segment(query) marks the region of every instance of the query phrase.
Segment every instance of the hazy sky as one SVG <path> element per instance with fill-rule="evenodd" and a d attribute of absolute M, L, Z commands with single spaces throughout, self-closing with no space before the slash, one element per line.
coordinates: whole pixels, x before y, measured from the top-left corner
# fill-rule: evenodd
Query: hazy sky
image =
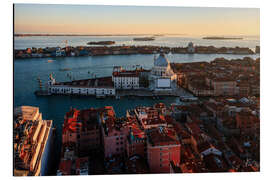
<path fill-rule="evenodd" d="M 259 9 L 235 8 L 201 8 L 189 7 L 151 7 L 129 6 L 105 6 L 83 5 L 64 5 L 16 4 L 14 8 L 14 25 L 15 33 L 70 33 L 93 34 L 153 34 L 164 33 L 177 34 L 200 35 L 259 35 L 260 31 L 259 13 Z"/>

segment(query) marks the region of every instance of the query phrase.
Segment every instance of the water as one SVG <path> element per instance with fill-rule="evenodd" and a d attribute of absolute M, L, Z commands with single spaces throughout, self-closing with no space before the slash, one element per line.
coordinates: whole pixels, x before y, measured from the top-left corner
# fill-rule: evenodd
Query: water
<path fill-rule="evenodd" d="M 66 73 L 70 73 L 76 79 L 83 79 L 97 76 L 95 77 L 109 76 L 111 75 L 113 66 L 120 65 L 127 68 L 131 68 L 135 65 L 142 65 L 144 68 L 149 69 L 153 66 L 153 61 L 154 55 L 111 55 L 113 56 L 77 57 L 64 57 L 54 58 L 52 62 L 47 62 L 52 58 L 45 58 L 17 59 L 14 60 L 14 106 L 28 105 L 40 107 L 40 111 L 42 112 L 45 119 L 53 119 L 57 127 L 61 127 L 65 113 L 69 110 L 71 106 L 79 109 L 93 107 L 101 107 L 107 105 L 112 105 L 114 108 L 118 116 L 124 116 L 126 109 L 133 108 L 139 105 L 152 105 L 157 102 L 151 99 L 137 100 L 130 100 L 126 99 L 118 100 L 112 99 L 98 100 L 93 97 L 71 97 L 63 96 L 41 97 L 36 97 L 33 92 L 38 89 L 38 85 L 37 76 L 41 79 L 44 85 L 47 81 L 50 73 L 52 72 L 57 81 L 70 81 Z M 206 61 L 210 61 L 217 57 L 224 57 L 229 59 L 234 58 L 241 58 L 245 56 L 241 55 L 219 55 L 215 54 L 211 55 L 197 54 L 190 55 L 184 54 L 173 54 L 167 56 L 171 62 L 187 62 Z M 167 98 L 163 100 L 167 104 L 175 102 L 175 98 Z M 70 71 L 59 71 L 64 68 L 70 68 Z M 255 58 L 260 57 L 257 55 L 250 55 L 249 57 Z"/>
<path fill-rule="evenodd" d="M 196 36 L 190 37 L 186 35 L 180 36 L 160 36 L 156 37 L 154 41 L 133 41 L 134 36 L 48 36 L 26 37 L 14 37 L 15 43 L 15 49 L 22 49 L 35 47 L 39 48 L 40 47 L 44 48 L 47 47 L 54 47 L 59 46 L 64 48 L 66 39 L 68 41 L 68 45 L 73 46 L 86 46 L 88 41 L 102 41 L 111 40 L 116 42 L 115 46 L 116 45 L 154 45 L 158 46 L 179 47 L 186 47 L 189 42 L 193 42 L 196 45 L 210 46 L 213 45 L 217 47 L 233 47 L 237 46 L 242 47 L 247 47 L 253 50 L 260 44 L 260 40 L 258 36 L 240 36 L 244 38 L 241 40 L 212 40 L 202 39 L 202 36 Z"/>
<path fill-rule="evenodd" d="M 75 79 L 79 79 L 90 78 L 95 76 L 99 77 L 111 75 L 113 66 L 119 65 L 127 68 L 131 68 L 135 65 L 140 65 L 144 68 L 149 69 L 153 66 L 153 61 L 154 55 L 109 55 L 111 56 L 79 57 L 38 58 L 22 59 L 14 59 L 14 107 L 24 105 L 35 106 L 39 107 L 44 119 L 52 119 L 57 129 L 58 136 L 57 139 L 59 146 L 61 143 L 61 128 L 64 121 L 64 114 L 69 111 L 70 107 L 74 107 L 78 109 L 83 109 L 93 107 L 113 106 L 117 116 L 125 116 L 126 110 L 134 108 L 139 105 L 150 106 L 158 102 L 162 102 L 168 105 L 177 101 L 175 97 L 170 97 L 159 100 L 154 100 L 150 98 L 144 98 L 132 99 L 124 98 L 117 100 L 113 98 L 102 99 L 97 99 L 94 97 L 78 97 L 60 96 L 40 97 L 34 96 L 34 91 L 39 88 L 37 78 L 39 76 L 43 83 L 47 82 L 50 73 L 52 72 L 57 81 L 69 81 L 66 73 L 71 73 Z M 133 44 L 140 45 L 145 44 L 171 46 L 184 46 L 191 41 L 197 44 L 204 45 L 227 46 L 237 46 L 253 48 L 260 43 L 258 39 L 240 40 L 212 41 L 210 40 L 203 40 L 197 37 L 192 38 L 184 37 L 173 38 L 171 37 L 157 37 L 157 40 L 152 42 L 131 42 L 132 37 L 125 37 L 15 37 L 14 46 L 17 49 L 32 47 L 63 46 L 63 42 L 66 38 L 71 46 L 84 45 L 87 41 L 106 40 L 116 40 L 117 44 Z M 187 62 L 210 61 L 218 57 L 224 57 L 228 59 L 244 58 L 247 55 L 195 54 L 191 55 L 187 54 L 169 54 L 168 59 L 172 62 Z M 256 58 L 260 55 L 248 55 L 249 57 Z M 70 71 L 59 71 L 65 68 L 70 68 Z M 59 153 L 60 146 L 57 147 Z M 48 60 L 54 60 L 49 63 Z"/>

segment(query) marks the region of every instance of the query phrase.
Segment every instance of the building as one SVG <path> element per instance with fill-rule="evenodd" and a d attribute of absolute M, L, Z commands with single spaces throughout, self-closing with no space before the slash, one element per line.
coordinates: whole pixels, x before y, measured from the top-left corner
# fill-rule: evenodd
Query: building
<path fill-rule="evenodd" d="M 14 167 L 13 172 L 14 176 L 38 176 L 47 175 L 49 170 L 49 166 L 51 155 L 51 151 L 53 140 L 53 133 L 52 120 L 43 120 L 42 115 L 39 111 L 39 107 L 26 106 L 22 106 L 14 109 L 14 128 L 13 132 L 14 158 Z"/>
<path fill-rule="evenodd" d="M 112 106 L 105 106 L 99 116 L 99 122 L 100 120 L 102 126 L 101 130 L 102 134 L 102 141 L 104 156 L 105 158 L 109 158 L 116 155 L 117 156 L 124 156 L 126 151 L 126 143 L 128 131 L 128 128 L 124 125 L 125 121 L 125 118 L 116 118 L 115 113 Z"/>
<path fill-rule="evenodd" d="M 59 164 L 59 169 L 57 171 L 57 176 L 72 175 L 88 175 L 89 173 L 88 166 L 89 162 L 88 157 L 82 157 L 78 158 L 78 157 L 72 160 L 70 159 L 61 159 L 60 166 Z"/>
<path fill-rule="evenodd" d="M 125 162 L 126 172 L 129 174 L 142 174 L 149 173 L 149 169 L 145 160 L 141 157 L 137 155 L 136 155 L 129 157 L 127 161 Z"/>
<path fill-rule="evenodd" d="M 65 50 L 60 48 L 61 47 L 57 47 L 55 52 L 56 53 L 52 55 L 55 56 L 53 55 L 57 56 L 55 57 L 66 56 Z"/>
<path fill-rule="evenodd" d="M 115 66 L 113 70 L 112 77 L 113 82 L 116 89 L 139 89 L 139 71 L 135 70 L 129 71 L 122 69 L 123 68 L 119 66 Z"/>
<path fill-rule="evenodd" d="M 128 123 L 127 125 L 129 129 L 129 130 L 126 143 L 127 156 L 130 157 L 134 155 L 138 155 L 141 157 L 147 158 L 146 157 L 147 154 L 146 149 L 146 135 L 144 129 L 140 126 L 136 117 L 134 111 L 128 111 L 127 114 L 127 119 Z"/>
<path fill-rule="evenodd" d="M 101 143 L 101 138 L 100 125 L 98 121 L 98 111 L 100 110 L 92 108 L 83 110 L 78 110 L 73 108 L 72 107 L 70 111 L 66 113 L 62 130 L 62 143 L 65 144 L 72 143 L 76 144 L 76 149 L 79 154 L 89 154 L 90 152 L 99 150 Z"/>
<path fill-rule="evenodd" d="M 260 46 L 256 46 L 255 51 L 255 53 L 260 53 Z"/>
<path fill-rule="evenodd" d="M 136 116 L 138 119 L 140 123 L 144 130 L 145 129 L 149 129 L 158 127 L 163 126 L 167 126 L 167 123 L 163 114 L 159 112 L 156 108 L 150 107 L 137 107 L 134 111 Z"/>
<path fill-rule="evenodd" d="M 195 53 L 195 48 L 192 42 L 189 42 L 188 45 L 187 49 L 188 53 Z"/>
<path fill-rule="evenodd" d="M 75 95 L 83 95 L 87 96 L 89 95 L 93 95 L 97 97 L 114 96 L 115 96 L 115 89 L 111 77 L 96 78 L 92 79 L 76 80 L 69 82 L 58 82 L 53 78 L 52 74 L 50 74 L 50 78 L 48 82 L 48 93 L 50 94 L 54 94 Z"/>
<path fill-rule="evenodd" d="M 213 88 L 213 95 L 216 96 L 233 96 L 237 94 L 237 87 L 236 89 L 237 82 L 233 79 L 229 77 L 206 77 L 206 82 L 207 86 L 209 86 Z"/>
<path fill-rule="evenodd" d="M 147 136 L 147 158 L 151 174 L 152 173 L 169 173 L 171 169 L 171 163 L 172 161 L 175 166 L 180 166 L 180 153 L 181 145 L 179 140 L 174 130 L 170 128 L 162 127 L 158 128 L 154 128 L 148 131 Z"/>
<path fill-rule="evenodd" d="M 259 118 L 251 112 L 246 111 L 243 111 L 236 113 L 236 128 L 240 129 L 242 131 L 240 132 L 250 133 L 254 133 L 259 131 L 260 121 L 259 123 Z"/>
<path fill-rule="evenodd" d="M 162 51 L 159 56 L 159 57 L 154 59 L 154 66 L 151 71 L 151 76 L 150 78 L 152 81 L 153 82 L 152 89 L 156 91 L 163 91 L 172 90 L 172 80 L 173 82 L 176 78 L 176 76 L 173 72 L 171 68 L 169 60 L 166 58 L 164 53 Z"/>

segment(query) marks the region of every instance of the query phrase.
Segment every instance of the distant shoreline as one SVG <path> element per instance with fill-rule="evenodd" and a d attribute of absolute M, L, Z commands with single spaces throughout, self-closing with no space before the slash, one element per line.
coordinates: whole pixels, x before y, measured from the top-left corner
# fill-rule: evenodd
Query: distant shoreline
<path fill-rule="evenodd" d="M 90 41 L 92 42 L 88 42 L 87 45 L 111 45 L 115 44 L 115 41 Z"/>
<path fill-rule="evenodd" d="M 207 37 L 203 37 L 202 39 L 218 40 L 241 40 L 244 38 L 238 37 L 214 37 L 216 36 L 210 37 L 211 36 Z"/>
<path fill-rule="evenodd" d="M 190 52 L 187 47 L 176 47 L 154 46 L 125 46 L 81 46 L 75 47 L 69 46 L 62 48 L 58 47 L 44 48 L 38 48 L 32 47 L 34 48 L 20 49 L 15 49 L 14 52 L 15 58 L 46 57 L 55 57 L 62 56 L 60 57 L 77 56 L 84 56 L 117 55 L 121 55 L 144 54 L 155 54 L 162 50 L 166 53 L 179 54 L 239 54 L 256 54 L 250 48 L 242 47 L 220 47 L 220 48 L 212 46 L 197 46 L 193 47 L 194 51 Z"/>

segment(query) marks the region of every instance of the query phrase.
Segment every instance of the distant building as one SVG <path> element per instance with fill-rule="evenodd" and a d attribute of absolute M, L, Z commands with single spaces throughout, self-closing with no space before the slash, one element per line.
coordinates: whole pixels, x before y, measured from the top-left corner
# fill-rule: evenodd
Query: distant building
<path fill-rule="evenodd" d="M 112 79 L 114 83 L 114 87 L 117 89 L 139 89 L 139 72 L 135 70 L 131 71 L 129 71 L 122 69 L 123 68 L 119 66 L 115 66 L 113 70 L 112 77 Z"/>
<path fill-rule="evenodd" d="M 192 42 L 189 42 L 188 45 L 187 49 L 188 53 L 195 53 L 195 48 Z"/>
<path fill-rule="evenodd" d="M 255 53 L 260 53 L 260 46 L 256 46 L 255 51 Z"/>
<path fill-rule="evenodd" d="M 65 50 L 60 48 L 61 47 L 57 47 L 56 46 L 55 51 L 54 50 L 51 54 L 51 56 L 56 57 L 66 56 L 66 54 Z"/>
<path fill-rule="evenodd" d="M 85 49 L 79 51 L 79 56 L 88 56 L 89 54 L 89 52 Z"/>
<path fill-rule="evenodd" d="M 14 172 L 13 170 L 14 176 L 38 176 L 47 175 L 49 170 L 49 164 L 51 156 L 51 151 L 53 140 L 52 124 L 52 120 L 42 120 L 42 115 L 39 111 L 39 107 L 26 106 L 22 106 L 14 109 L 14 115 Z"/>
<path fill-rule="evenodd" d="M 213 88 L 213 95 L 216 96 L 232 96 L 237 94 L 237 87 L 236 89 L 237 82 L 233 79 L 229 77 L 216 77 L 212 78 L 206 77 L 206 84 L 211 87 Z"/>

